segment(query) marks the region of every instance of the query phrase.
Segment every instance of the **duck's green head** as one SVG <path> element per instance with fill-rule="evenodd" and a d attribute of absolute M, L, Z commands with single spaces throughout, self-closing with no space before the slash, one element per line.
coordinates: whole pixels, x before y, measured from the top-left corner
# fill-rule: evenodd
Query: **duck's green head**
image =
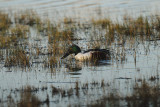
<path fill-rule="evenodd" d="M 81 50 L 77 45 L 73 45 L 70 47 L 69 48 L 62 58 L 60 59 L 63 59 L 67 57 L 67 56 L 71 54 L 75 54 L 75 55 L 79 53 L 80 51 L 81 53 Z"/>

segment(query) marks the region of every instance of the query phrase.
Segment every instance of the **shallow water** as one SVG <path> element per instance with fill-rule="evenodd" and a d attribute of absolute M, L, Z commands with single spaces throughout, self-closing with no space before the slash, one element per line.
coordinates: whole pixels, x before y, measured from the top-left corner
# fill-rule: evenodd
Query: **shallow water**
<path fill-rule="evenodd" d="M 62 98 L 58 96 L 54 97 L 50 96 L 50 105 L 53 106 L 54 104 L 62 106 L 72 104 L 78 104 L 85 105 L 100 98 L 102 96 L 111 92 L 115 92 L 122 96 L 129 95 L 132 93 L 133 85 L 140 79 L 147 79 L 151 84 L 154 83 L 148 80 L 153 76 L 159 79 L 159 70 L 160 46 L 159 48 L 160 41 L 148 41 L 138 42 L 134 44 L 130 44 L 130 42 L 128 39 L 124 47 L 120 45 L 115 42 L 109 47 L 112 51 L 113 55 L 111 59 L 106 61 L 101 61 L 97 64 L 88 63 L 90 64 L 79 62 L 74 60 L 69 61 L 69 58 L 63 60 L 59 60 L 59 62 L 62 66 L 52 69 L 44 67 L 43 59 L 47 59 L 47 56 L 43 55 L 39 55 L 38 58 L 32 58 L 32 67 L 23 69 L 18 67 L 4 67 L 4 62 L 2 61 L 0 65 L 0 97 L 1 101 L 5 101 L 12 91 L 26 86 L 43 87 L 48 87 L 47 93 L 39 91 L 35 94 L 41 99 L 45 99 L 47 95 L 51 93 L 50 87 L 53 86 L 66 90 L 71 88 L 74 88 L 77 81 L 82 85 L 87 83 L 94 84 L 94 82 L 101 84 L 102 80 L 109 85 L 103 90 L 99 85 L 91 85 L 91 90 L 90 88 L 85 95 L 81 89 L 78 97 L 74 96 L 70 98 Z M 128 13 L 129 12 L 133 12 L 135 16 L 141 13 L 147 15 L 151 13 L 160 7 L 156 7 L 160 1 L 156 0 L 153 1 L 149 0 L 119 0 L 114 2 L 110 0 L 104 1 L 106 0 L 82 0 L 84 1 L 78 0 L 22 0 L 0 0 L 0 9 L 4 10 L 15 9 L 15 11 L 22 9 L 34 9 L 43 17 L 47 15 L 53 18 L 57 11 L 58 15 L 55 17 L 62 16 L 88 17 L 97 17 L 98 14 L 100 14 L 104 17 L 111 16 L 111 17 L 126 14 L 126 9 Z M 32 30 L 32 35 L 29 41 L 30 47 L 35 46 L 35 44 L 43 49 L 47 49 L 48 42 L 48 38 L 41 35 L 36 36 L 37 34 Z M 77 35 L 83 39 L 73 43 L 80 45 L 85 51 L 87 44 L 92 43 L 86 36 L 83 32 L 78 32 Z M 119 61 L 113 56 L 118 53 Z M 122 57 L 120 54 L 123 51 L 121 50 L 125 50 Z M 104 13 L 108 13 L 107 15 Z"/>
<path fill-rule="evenodd" d="M 28 86 L 33 86 L 37 88 L 48 87 L 47 91 L 38 91 L 34 94 L 40 97 L 43 101 L 49 93 L 50 99 L 50 104 L 51 106 L 55 104 L 58 106 L 62 106 L 72 104 L 77 104 L 84 105 L 98 99 L 104 95 L 112 92 L 117 93 L 121 96 L 131 95 L 133 87 L 138 80 L 146 79 L 149 83 L 153 84 L 158 80 L 152 81 L 154 82 L 150 81 L 151 76 L 159 78 L 159 62 L 160 46 L 159 48 L 160 41 L 154 42 L 156 41 L 146 41 L 142 43 L 132 45 L 133 49 L 129 46 L 132 44 L 126 43 L 125 47 L 125 57 L 122 61 L 121 59 L 117 60 L 114 57 L 110 60 L 105 61 L 101 61 L 97 64 L 78 62 L 73 59 L 72 61 L 69 61 L 70 57 L 59 62 L 63 64 L 60 68 L 56 68 L 52 69 L 43 67 L 44 63 L 40 61 L 44 58 L 48 56 L 41 55 L 32 62 L 32 67 L 23 69 L 18 67 L 4 67 L 4 64 L 1 64 L 0 77 L 1 81 L 0 82 L 1 86 L 0 87 L 1 94 L 0 96 L 3 101 L 7 100 L 7 98 L 12 92 L 14 98 L 14 94 L 20 91 L 14 91 L 23 87 Z M 77 81 L 78 81 L 81 88 L 82 85 L 87 83 L 90 84 L 86 94 L 84 94 L 83 90 L 79 90 L 79 94 L 77 98 L 75 94 L 75 96 L 62 98 L 57 96 L 53 97 L 51 94 L 51 86 L 66 90 L 71 89 L 69 88 L 74 88 Z M 122 47 L 114 42 L 110 49 L 115 53 Z M 101 84 L 102 80 L 103 82 L 109 85 L 103 87 L 102 89 Z M 45 48 L 44 43 L 41 47 Z M 41 62 L 36 62 L 36 59 Z M 17 96 L 14 100 L 16 99 L 19 100 Z M 40 43 L 42 41 L 37 41 Z"/>

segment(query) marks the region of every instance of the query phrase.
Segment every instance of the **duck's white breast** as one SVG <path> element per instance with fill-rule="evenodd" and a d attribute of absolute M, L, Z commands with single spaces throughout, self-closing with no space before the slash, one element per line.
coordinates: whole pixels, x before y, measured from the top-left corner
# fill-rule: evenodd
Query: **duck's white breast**
<path fill-rule="evenodd" d="M 78 53 L 75 57 L 75 59 L 80 61 L 89 60 L 91 57 L 91 52 L 86 52 L 88 53 Z"/>

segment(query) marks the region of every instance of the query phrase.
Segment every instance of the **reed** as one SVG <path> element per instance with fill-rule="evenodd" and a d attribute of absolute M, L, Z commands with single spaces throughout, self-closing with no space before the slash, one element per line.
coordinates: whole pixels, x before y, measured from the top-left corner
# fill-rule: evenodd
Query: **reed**
<path fill-rule="evenodd" d="M 21 13 L 17 15 L 16 13 L 15 16 L 15 22 L 20 24 L 32 26 L 36 24 L 39 24 L 41 22 L 40 18 L 35 11 L 31 10 L 27 10 L 25 11 L 19 12 Z"/>
<path fill-rule="evenodd" d="M 51 56 L 50 58 L 49 56 L 48 62 L 48 66 L 47 67 L 51 68 L 55 68 L 57 65 L 57 60 L 55 56 Z"/>
<path fill-rule="evenodd" d="M 29 30 L 28 26 L 20 25 L 21 24 L 16 24 L 16 26 L 10 29 L 11 35 L 12 36 L 17 36 L 18 39 L 26 39 L 28 36 Z"/>
<path fill-rule="evenodd" d="M 97 19 L 99 20 L 92 19 L 91 21 L 93 25 L 100 26 L 103 28 L 105 28 L 109 27 L 112 23 L 111 19 L 107 18 L 103 19 Z"/>
<path fill-rule="evenodd" d="M 16 49 L 18 50 L 9 50 L 9 55 L 7 55 L 5 61 L 5 65 L 3 66 L 8 67 L 16 66 L 25 67 L 29 67 L 30 65 L 29 59 L 30 61 L 30 59 L 28 55 L 26 55 L 25 51 L 21 49 Z"/>
<path fill-rule="evenodd" d="M 0 32 L 1 30 L 0 35 L 3 31 L 4 32 L 9 28 L 11 24 L 11 20 L 8 14 L 5 13 L 0 11 Z"/>
<path fill-rule="evenodd" d="M 12 44 L 13 46 L 13 42 L 11 41 L 16 41 L 18 39 L 16 37 L 4 36 L 0 35 L 0 48 L 7 48 L 11 46 Z"/>
<path fill-rule="evenodd" d="M 64 21 L 63 20 L 64 24 L 72 24 L 74 22 L 72 18 L 68 18 L 66 17 L 63 19 Z"/>

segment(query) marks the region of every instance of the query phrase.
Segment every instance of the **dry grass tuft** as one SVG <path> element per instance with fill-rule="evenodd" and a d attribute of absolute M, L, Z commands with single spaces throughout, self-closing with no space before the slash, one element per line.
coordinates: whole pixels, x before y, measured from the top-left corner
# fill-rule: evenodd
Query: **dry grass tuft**
<path fill-rule="evenodd" d="M 11 19 L 10 19 L 8 14 L 1 12 L 0 13 L 0 29 L 1 33 L 4 32 L 6 31 L 4 30 L 6 30 L 10 27 L 11 23 Z"/>
<path fill-rule="evenodd" d="M 17 24 L 16 26 L 10 29 L 11 35 L 12 36 L 17 36 L 17 38 L 24 38 L 24 39 L 28 37 L 27 34 L 29 31 L 29 30 L 28 26 L 24 26 L 24 25 Z"/>
<path fill-rule="evenodd" d="M 15 15 L 15 22 L 20 24 L 32 26 L 35 24 L 39 24 L 41 21 L 39 17 L 35 11 L 31 10 L 25 10 L 27 11 L 23 11 L 20 15 Z"/>

